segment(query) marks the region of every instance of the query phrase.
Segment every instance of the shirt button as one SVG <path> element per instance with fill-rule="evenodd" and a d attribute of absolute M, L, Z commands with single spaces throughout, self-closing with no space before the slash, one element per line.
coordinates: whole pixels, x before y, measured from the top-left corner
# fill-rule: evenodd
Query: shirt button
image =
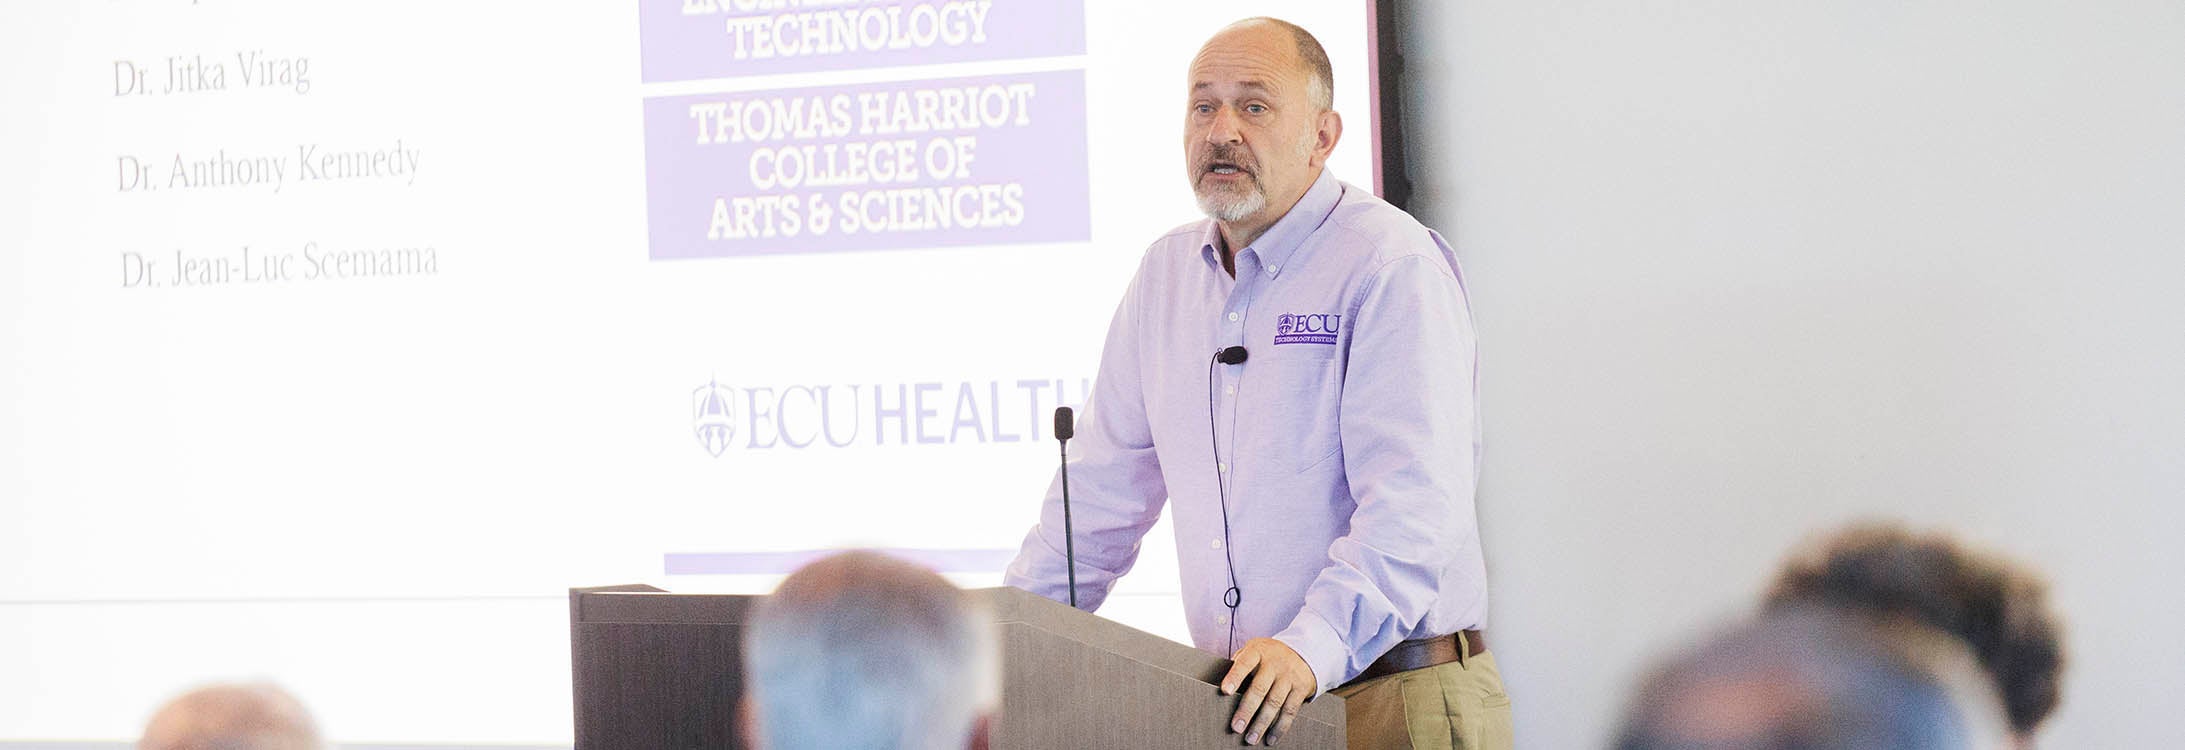
<path fill-rule="evenodd" d="M 1219 625 L 1227 625 L 1229 621 L 1229 616 L 1225 614 L 1221 614 L 1216 616 L 1216 623 Z"/>
<path fill-rule="evenodd" d="M 1233 322 L 1240 320 L 1240 314 L 1236 312 L 1230 312 L 1228 315 L 1228 320 Z"/>
<path fill-rule="evenodd" d="M 1217 463 L 1218 472 L 1226 473 L 1227 469 L 1226 463 Z"/>
<path fill-rule="evenodd" d="M 1225 387 L 1225 395 L 1235 395 L 1236 390 L 1234 385 L 1230 385 Z"/>
<path fill-rule="evenodd" d="M 1213 539 L 1210 543 L 1210 548 L 1217 550 L 1221 549 L 1224 543 L 1219 539 Z"/>
<path fill-rule="evenodd" d="M 1280 265 L 1273 265 L 1268 268 L 1269 275 L 1278 274 L 1280 269 Z"/>

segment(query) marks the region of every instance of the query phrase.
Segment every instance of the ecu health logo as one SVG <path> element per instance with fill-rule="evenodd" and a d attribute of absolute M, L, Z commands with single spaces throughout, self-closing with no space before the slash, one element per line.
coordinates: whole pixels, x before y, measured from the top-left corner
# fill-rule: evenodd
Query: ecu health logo
<path fill-rule="evenodd" d="M 734 438 L 735 409 L 732 389 L 720 385 L 716 382 L 709 381 L 707 385 L 694 389 L 692 396 L 693 430 L 695 436 L 703 448 L 717 459 L 724 453 Z"/>

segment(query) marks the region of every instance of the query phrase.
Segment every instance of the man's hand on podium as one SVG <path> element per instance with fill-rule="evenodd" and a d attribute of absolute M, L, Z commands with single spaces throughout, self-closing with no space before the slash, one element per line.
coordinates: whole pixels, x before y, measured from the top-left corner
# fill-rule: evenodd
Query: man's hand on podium
<path fill-rule="evenodd" d="M 1231 731 L 1245 733 L 1245 744 L 1258 744 L 1263 735 L 1270 747 L 1289 729 L 1302 703 L 1316 692 L 1317 683 L 1311 667 L 1289 646 L 1274 638 L 1254 638 L 1233 656 L 1234 666 L 1222 680 L 1221 689 L 1224 695 L 1236 695 L 1248 675 L 1251 681 L 1244 689 L 1244 697 L 1230 724 Z"/>

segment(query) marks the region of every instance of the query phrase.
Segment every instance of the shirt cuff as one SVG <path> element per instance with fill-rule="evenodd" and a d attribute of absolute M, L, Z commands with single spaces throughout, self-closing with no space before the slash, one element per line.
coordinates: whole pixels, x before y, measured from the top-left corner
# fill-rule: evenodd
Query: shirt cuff
<path fill-rule="evenodd" d="M 1352 675 L 1346 674 L 1349 661 L 1349 649 L 1340 633 L 1322 617 L 1307 608 L 1287 628 L 1273 636 L 1299 654 L 1312 670 L 1318 684 L 1315 696 L 1340 685 Z"/>

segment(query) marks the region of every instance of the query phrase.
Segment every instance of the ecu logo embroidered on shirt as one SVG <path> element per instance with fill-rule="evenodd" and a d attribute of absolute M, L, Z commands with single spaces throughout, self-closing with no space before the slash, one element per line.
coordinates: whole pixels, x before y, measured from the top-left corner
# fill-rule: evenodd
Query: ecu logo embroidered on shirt
<path fill-rule="evenodd" d="M 1337 314 L 1283 314 L 1277 317 L 1276 332 L 1273 343 L 1277 345 L 1294 344 L 1319 344 L 1332 345 L 1336 343 L 1341 317 Z"/>

